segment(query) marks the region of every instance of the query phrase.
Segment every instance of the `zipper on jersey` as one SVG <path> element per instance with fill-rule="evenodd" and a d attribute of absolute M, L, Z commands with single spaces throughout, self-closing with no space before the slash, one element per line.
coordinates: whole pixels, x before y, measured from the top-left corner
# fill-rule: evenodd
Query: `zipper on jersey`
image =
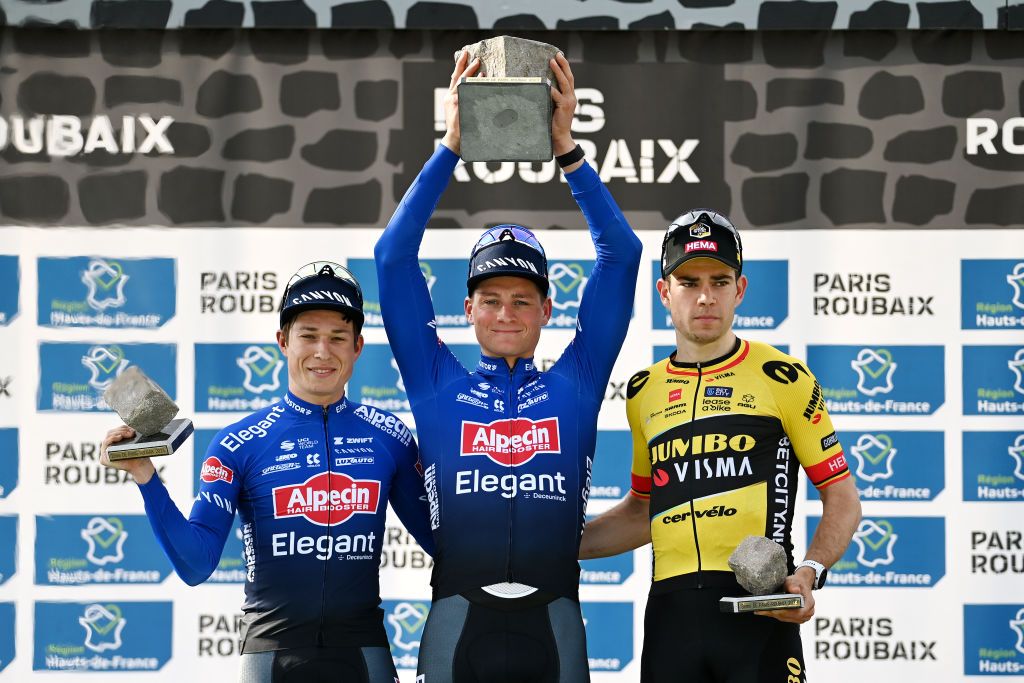
<path fill-rule="evenodd" d="M 515 496 L 510 496 L 508 507 L 508 539 L 507 550 L 506 581 L 509 583 L 514 583 L 514 576 L 512 558 L 513 534 L 514 506 Z M 506 407 L 504 412 L 507 414 L 512 414 L 512 406 L 513 404 L 511 399 L 515 365 L 509 367 L 509 373 L 508 382 L 506 388 Z M 509 436 L 511 444 L 512 431 L 514 427 L 514 421 L 519 417 L 516 413 L 508 423 L 509 427 Z M 513 455 L 510 450 L 508 472 L 514 476 Z"/>
<path fill-rule="evenodd" d="M 691 478 L 688 487 L 690 489 L 689 496 L 689 503 L 691 524 L 693 532 L 694 544 L 697 557 L 697 588 L 703 588 L 702 565 L 702 561 L 698 534 L 697 530 L 693 491 L 695 479 Z M 700 389 L 702 377 L 702 366 L 701 362 L 697 362 L 697 379 L 693 399 L 693 404 L 691 413 L 690 434 L 691 454 L 695 440 L 695 425 L 697 409 L 697 405 L 700 400 Z M 696 469 L 696 462 L 694 462 L 694 468 Z"/>
<path fill-rule="evenodd" d="M 316 640 L 318 646 L 324 646 L 324 628 L 326 616 L 327 604 L 328 569 L 330 559 L 324 559 L 323 564 L 321 595 L 321 609 L 320 620 Z M 322 420 L 324 439 L 324 456 L 328 473 L 327 484 L 328 493 L 332 490 L 329 450 L 328 414 L 328 406 L 322 406 Z M 333 539 L 331 523 L 331 508 L 328 504 L 326 533 L 329 539 L 330 546 L 333 546 Z M 332 556 L 331 552 L 325 554 L 328 558 Z"/>

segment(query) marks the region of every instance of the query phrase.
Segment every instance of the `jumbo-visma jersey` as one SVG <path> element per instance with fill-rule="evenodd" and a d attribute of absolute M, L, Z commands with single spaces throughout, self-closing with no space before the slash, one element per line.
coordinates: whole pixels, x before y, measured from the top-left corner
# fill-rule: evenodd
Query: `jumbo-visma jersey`
<path fill-rule="evenodd" d="M 705 363 L 685 364 L 666 358 L 631 377 L 627 394 L 627 412 L 633 440 L 632 495 L 650 498 L 651 530 L 654 554 L 654 591 L 736 583 L 727 561 L 734 548 L 748 535 L 763 535 L 784 545 L 791 574 L 793 570 L 791 528 L 801 465 L 813 485 L 821 489 L 850 476 L 846 460 L 823 401 L 820 385 L 802 362 L 766 344 L 739 340 L 729 354 Z"/>

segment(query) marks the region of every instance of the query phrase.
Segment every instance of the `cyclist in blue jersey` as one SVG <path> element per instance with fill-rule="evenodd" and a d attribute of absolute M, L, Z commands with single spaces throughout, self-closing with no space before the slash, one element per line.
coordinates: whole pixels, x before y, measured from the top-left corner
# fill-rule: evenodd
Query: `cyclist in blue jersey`
<path fill-rule="evenodd" d="M 571 68 L 562 54 L 549 62 L 559 88 L 553 88 L 552 138 L 557 161 L 590 229 L 598 257 L 580 302 L 576 335 L 557 362 L 544 373 L 532 361 L 541 331 L 551 316 L 546 254 L 534 235 L 520 225 L 502 225 L 485 232 L 471 254 L 465 311 L 482 351 L 476 369 L 466 370 L 436 334 L 432 303 L 417 258 L 426 225 L 458 162 L 460 143 L 456 87 L 461 77 L 476 74 L 480 64 L 461 53 L 457 59 L 445 105 L 448 132 L 409 189 L 375 248 L 381 306 L 385 327 L 408 394 L 419 435 L 436 549 L 432 580 L 433 603 L 420 645 L 418 672 L 423 683 L 577 682 L 589 680 L 584 630 L 578 596 L 578 550 L 588 495 L 598 413 L 612 368 L 628 328 L 642 247 L 609 193 L 570 135 L 576 101 Z"/>
<path fill-rule="evenodd" d="M 287 359 L 289 389 L 283 399 L 221 430 L 211 443 L 200 471 L 201 485 L 188 520 L 178 511 L 149 459 L 108 461 L 106 446 L 135 435 L 129 426 L 110 430 L 103 441 L 101 462 L 131 472 L 139 486 L 153 530 L 178 575 L 191 586 L 203 582 L 217 566 L 237 508 L 241 519 L 246 569 L 240 682 L 251 683 L 305 681 L 359 682 L 398 681 L 383 625 L 378 574 L 388 501 L 425 551 L 434 552 L 416 444 L 410 430 L 391 414 L 346 399 L 344 390 L 363 347 L 363 294 L 354 276 L 337 264 L 319 261 L 300 270 L 285 289 L 280 312 L 279 347 Z"/>

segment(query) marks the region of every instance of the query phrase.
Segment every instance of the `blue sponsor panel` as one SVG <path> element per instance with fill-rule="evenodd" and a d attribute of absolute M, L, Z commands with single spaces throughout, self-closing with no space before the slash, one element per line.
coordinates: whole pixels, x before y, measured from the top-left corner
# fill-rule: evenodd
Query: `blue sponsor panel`
<path fill-rule="evenodd" d="M 945 575 L 945 519 L 941 517 L 865 517 L 858 527 L 846 552 L 831 568 L 828 575 L 828 585 L 868 587 L 932 587 Z M 807 540 L 808 546 L 820 521 L 818 516 L 807 516 Z"/>
<path fill-rule="evenodd" d="M 945 487 L 944 473 L 945 469 L 944 441 L 943 432 L 873 431 L 869 432 L 838 432 L 837 435 L 842 446 L 862 500 L 910 501 L 921 500 L 933 500 Z M 817 500 L 821 497 L 816 488 L 808 486 L 808 499 Z"/>
<path fill-rule="evenodd" d="M 419 265 L 427 284 L 433 304 L 437 327 L 463 327 L 467 325 L 464 308 L 464 301 L 467 291 L 468 259 L 420 259 Z M 348 267 L 361 285 L 364 297 L 365 327 L 383 327 L 375 263 L 373 259 L 349 259 Z"/>
<path fill-rule="evenodd" d="M 384 612 L 384 625 L 395 666 L 399 669 L 416 669 L 418 660 L 419 648 L 430 607 L 430 600 L 382 600 L 382 608 Z"/>
<path fill-rule="evenodd" d="M 14 515 L 2 515 L 0 519 L 0 585 L 5 583 L 16 573 L 17 551 L 17 531 L 18 517 Z"/>
<path fill-rule="evenodd" d="M 0 255 L 0 326 L 8 325 L 18 313 L 19 309 L 20 275 L 19 257 L 15 255 Z"/>
<path fill-rule="evenodd" d="M 171 572 L 170 564 L 156 540 L 146 515 L 54 515 L 36 517 L 35 564 L 35 584 L 40 585 L 136 584 L 155 584 L 164 581 Z"/>
<path fill-rule="evenodd" d="M 38 325 L 54 327 L 159 328 L 175 316 L 176 309 L 176 273 L 174 260 L 169 258 L 41 257 L 38 261 Z"/>
<path fill-rule="evenodd" d="M 965 604 L 963 614 L 964 652 L 964 675 L 997 675 L 1015 676 L 1024 674 L 1024 603 L 1011 604 Z"/>
<path fill-rule="evenodd" d="M 33 669 L 56 671 L 99 671 L 111 673 L 157 671 L 166 664 L 172 654 L 172 602 L 125 602 L 35 602 Z"/>
<path fill-rule="evenodd" d="M 239 516 L 235 515 L 231 530 L 228 535 L 218 565 L 205 583 L 243 583 L 246 578 L 246 567 L 244 559 L 244 548 Z M 196 429 L 194 433 L 195 442 L 193 464 L 193 495 L 198 495 L 201 481 L 200 474 L 210 444 L 219 430 L 211 429 Z"/>
<path fill-rule="evenodd" d="M 591 275 L 595 262 L 591 260 L 554 260 L 549 262 L 548 271 L 552 304 L 552 312 L 548 327 L 571 329 L 576 327 L 579 308 L 587 282 Z"/>
<path fill-rule="evenodd" d="M 0 428 L 0 500 L 6 497 L 18 486 L 19 453 L 18 428 Z"/>
<path fill-rule="evenodd" d="M 632 460 L 632 442 L 631 433 L 627 430 L 599 430 L 597 435 L 595 453 L 591 476 L 590 500 L 610 499 L 615 500 L 621 499 L 630 490 L 630 476 Z"/>
<path fill-rule="evenodd" d="M 762 260 L 760 261 L 749 261 L 743 264 L 743 274 L 747 276 L 749 283 L 744 299 L 736 311 L 733 327 L 738 330 L 751 329 L 776 329 L 788 316 L 788 260 Z M 652 283 L 651 292 L 653 329 L 673 329 L 671 317 L 668 310 L 662 305 L 656 283 L 660 279 L 661 267 L 660 261 L 652 261 Z"/>
<path fill-rule="evenodd" d="M 622 671 L 633 660 L 633 616 L 634 604 L 630 602 L 581 602 L 581 608 L 586 628 L 587 650 L 590 672 Z"/>
<path fill-rule="evenodd" d="M 8 602 L 2 602 L 0 605 L 0 673 L 13 661 L 16 655 L 15 634 L 16 613 L 15 604 Z"/>
<path fill-rule="evenodd" d="M 359 362 L 354 366 L 353 374 L 346 387 L 346 395 L 357 402 L 392 412 L 410 412 L 410 407 L 404 384 L 397 364 L 388 345 L 366 343 L 364 347 Z M 480 348 L 474 344 L 447 344 L 449 348 L 467 369 L 475 371 L 480 355 Z"/>
<path fill-rule="evenodd" d="M 108 411 L 109 407 L 102 397 L 104 390 L 129 366 L 136 365 L 172 398 L 176 398 L 176 348 L 174 344 L 156 343 L 91 344 L 85 343 L 41 342 L 39 346 L 40 364 L 40 381 L 37 403 L 38 410 L 87 412 Z"/>
<path fill-rule="evenodd" d="M 963 346 L 963 410 L 965 415 L 1024 415 L 1024 346 Z"/>
<path fill-rule="evenodd" d="M 933 414 L 944 402 L 944 346 L 819 346 L 809 345 L 807 349 L 807 362 L 821 385 L 827 408 L 831 414 L 910 415 Z"/>
<path fill-rule="evenodd" d="M 195 344 L 195 410 L 203 412 L 250 412 L 264 408 L 278 401 L 288 388 L 287 360 L 277 344 L 217 343 Z"/>
<path fill-rule="evenodd" d="M 966 259 L 961 261 L 961 324 L 963 329 L 1024 329 L 1024 258 L 1016 259 Z"/>
<path fill-rule="evenodd" d="M 1024 431 L 1006 432 L 963 432 L 962 443 L 963 500 L 968 501 L 1024 501 Z"/>

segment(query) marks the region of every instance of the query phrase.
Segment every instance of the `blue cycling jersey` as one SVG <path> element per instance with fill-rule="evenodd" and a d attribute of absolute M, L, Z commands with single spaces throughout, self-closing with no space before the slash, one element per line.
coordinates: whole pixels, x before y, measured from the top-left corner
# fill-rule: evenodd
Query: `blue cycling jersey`
<path fill-rule="evenodd" d="M 176 573 L 190 586 L 203 582 L 217 566 L 237 508 L 240 516 L 247 575 L 245 586 L 243 652 L 318 646 L 386 646 L 380 607 L 378 571 L 388 501 L 405 525 L 428 553 L 433 547 L 417 450 L 411 431 L 392 414 L 344 399 L 330 406 L 320 406 L 302 401 L 289 392 L 282 400 L 220 431 L 211 443 L 200 473 L 201 485 L 188 520 L 178 511 L 158 476 L 141 486 L 148 518 Z"/>
<path fill-rule="evenodd" d="M 482 356 L 474 371 L 466 370 L 436 334 L 433 307 L 418 261 L 418 251 L 426 226 L 459 158 L 440 145 L 405 195 L 375 249 L 382 316 L 391 346 L 403 378 L 417 426 L 436 547 L 433 583 L 436 599 L 501 582 L 520 582 L 558 596 L 577 598 L 579 571 L 577 556 L 589 488 L 598 414 L 612 367 L 628 328 L 642 246 L 594 170 L 586 164 L 565 177 L 589 225 L 598 256 L 580 305 L 576 335 L 557 362 L 546 372 L 539 371 L 531 358 L 520 358 L 511 369 L 504 360 Z"/>

